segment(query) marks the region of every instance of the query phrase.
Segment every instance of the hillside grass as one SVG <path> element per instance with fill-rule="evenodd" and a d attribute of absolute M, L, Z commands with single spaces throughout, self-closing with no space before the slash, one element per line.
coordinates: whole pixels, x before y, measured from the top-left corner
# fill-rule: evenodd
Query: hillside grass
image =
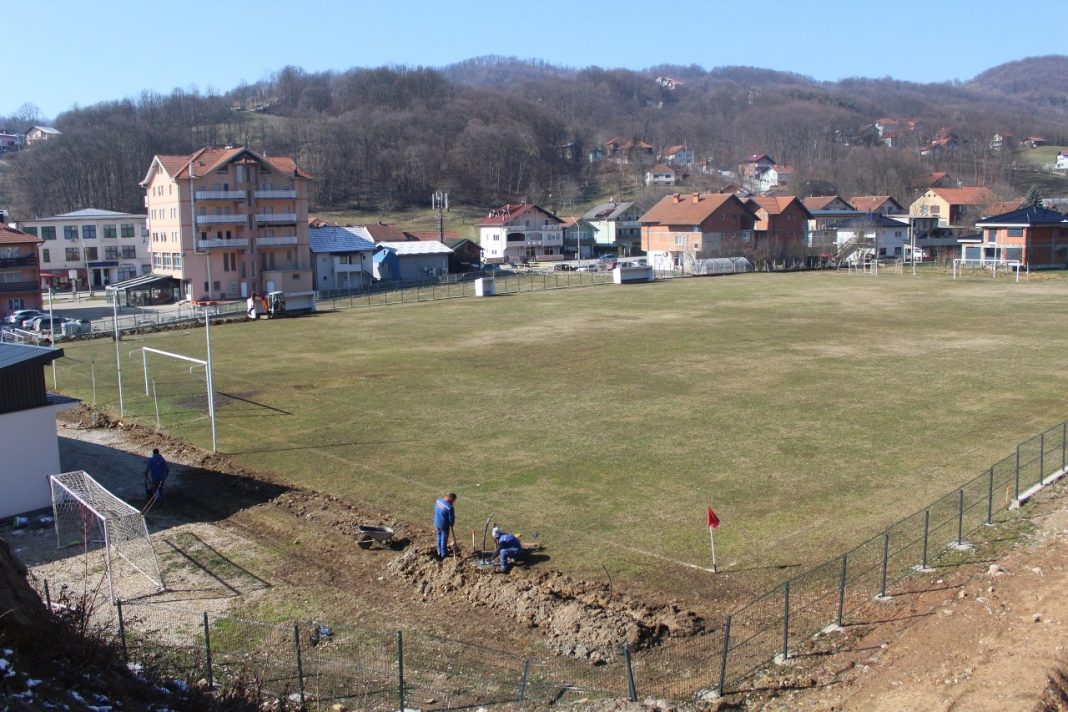
<path fill-rule="evenodd" d="M 348 310 L 305 317 L 221 326 L 212 330 L 216 391 L 246 400 L 219 397 L 219 448 L 251 466 L 428 527 L 434 497 L 456 490 L 461 543 L 492 511 L 502 528 L 541 536 L 555 567 L 586 577 L 624 579 L 632 586 L 678 594 L 730 596 L 751 593 L 847 549 L 991 466 L 1022 440 L 1067 418 L 1068 280 L 1021 282 L 981 277 L 953 281 L 943 274 L 859 276 L 841 273 L 806 273 L 681 280 L 623 287 L 609 286 Z M 165 431 L 210 447 L 200 376 L 159 361 L 155 369 Z M 89 400 L 89 361 L 96 361 L 98 402 L 115 411 L 114 344 L 100 340 L 67 344 L 58 375 L 61 391 Z M 145 397 L 137 345 L 202 356 L 205 333 L 201 329 L 148 335 L 122 344 L 128 415 L 141 423 L 155 424 L 153 402 Z M 712 577 L 681 564 L 709 564 L 705 506 L 713 506 L 724 524 L 717 535 L 720 568 L 733 573 Z"/>

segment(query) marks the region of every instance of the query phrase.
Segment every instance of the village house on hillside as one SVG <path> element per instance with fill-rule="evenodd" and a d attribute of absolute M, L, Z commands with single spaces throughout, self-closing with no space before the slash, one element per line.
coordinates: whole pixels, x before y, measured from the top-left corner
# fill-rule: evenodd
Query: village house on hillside
<path fill-rule="evenodd" d="M 284 291 L 288 309 L 314 308 L 313 275 L 308 244 L 308 176 L 291 158 L 261 155 L 245 147 L 204 148 L 188 155 L 155 155 L 141 186 L 145 188 L 153 272 L 157 290 L 172 289 L 175 297 L 193 300 L 240 299 L 257 292 Z M 122 292 L 147 287 L 137 279 L 137 284 L 118 283 L 115 287 Z"/>
<path fill-rule="evenodd" d="M 562 220 L 554 214 L 535 204 L 520 203 L 505 205 L 490 211 L 486 218 L 479 221 L 479 240 L 486 262 L 493 264 L 525 262 L 529 260 L 550 261 L 562 259 L 563 245 Z"/>
<path fill-rule="evenodd" d="M 1000 262 L 1017 261 L 1028 269 L 1068 269 L 1068 215 L 1047 208 L 1028 206 L 1014 211 L 984 218 L 976 223 L 976 228 L 981 231 L 982 241 L 979 245 L 965 245 L 964 258 L 988 262 Z"/>
<path fill-rule="evenodd" d="M 666 148 L 661 156 L 664 163 L 677 168 L 690 169 L 693 167 L 695 158 L 693 150 L 688 148 L 683 144 L 678 144 Z"/>
<path fill-rule="evenodd" d="M 41 283 L 39 269 L 38 245 L 43 241 L 38 237 L 4 225 L 0 225 L 0 301 L 0 308 L 2 315 L 21 309 L 41 308 Z"/>
<path fill-rule="evenodd" d="M 58 215 L 19 222 L 19 228 L 42 239 L 39 254 L 42 269 L 41 274 L 46 286 L 68 292 L 75 287 L 79 289 L 97 289 L 152 272 L 152 258 L 149 247 L 146 215 L 89 208 Z"/>
<path fill-rule="evenodd" d="M 24 137 L 25 146 L 29 147 L 36 143 L 46 141 L 62 135 L 58 129 L 48 126 L 33 126 L 25 132 Z"/>
<path fill-rule="evenodd" d="M 961 188 L 933 188 L 926 191 L 909 206 L 909 214 L 938 217 L 940 227 L 967 227 L 979 216 L 984 208 L 997 200 L 994 194 L 986 187 L 974 186 Z"/>
<path fill-rule="evenodd" d="M 709 193 L 695 193 L 686 196 L 676 193 L 662 199 L 640 218 L 642 239 L 641 245 L 648 255 L 650 264 L 659 269 L 673 269 L 682 265 L 685 257 L 689 255 L 696 259 L 747 254 L 753 251 L 753 232 L 756 216 L 735 194 Z"/>
<path fill-rule="evenodd" d="M 674 168 L 665 164 L 657 164 L 647 171 L 644 180 L 646 186 L 672 186 L 677 184 L 678 178 Z"/>

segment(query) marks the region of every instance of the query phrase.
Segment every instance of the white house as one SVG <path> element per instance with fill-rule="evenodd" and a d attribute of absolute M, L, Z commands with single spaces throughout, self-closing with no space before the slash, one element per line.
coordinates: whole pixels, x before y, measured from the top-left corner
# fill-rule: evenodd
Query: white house
<path fill-rule="evenodd" d="M 582 216 L 594 229 L 594 239 L 598 245 L 616 245 L 621 256 L 628 256 L 641 252 L 641 226 L 639 220 L 645 209 L 636 202 L 627 201 L 625 202 L 611 202 L 598 204 Z"/>
<path fill-rule="evenodd" d="M 40 141 L 46 141 L 62 134 L 61 132 L 53 127 L 45 126 L 33 126 L 26 131 L 24 140 L 26 147 Z"/>
<path fill-rule="evenodd" d="M 877 213 L 869 213 L 862 216 L 844 220 L 835 224 L 833 228 L 837 234 L 837 245 L 840 251 L 849 249 L 853 255 L 876 255 L 880 258 L 892 258 L 903 259 L 909 242 L 909 223 L 897 221 Z"/>
<path fill-rule="evenodd" d="M 91 208 L 49 217 L 20 221 L 17 226 L 24 232 L 39 237 L 42 241 L 38 248 L 42 278 L 46 284 L 62 291 L 68 291 L 76 284 L 79 289 L 93 288 L 97 289 L 152 272 L 152 261 L 146 224 L 148 216 Z"/>
<path fill-rule="evenodd" d="M 418 282 L 432 280 L 448 274 L 448 263 L 452 250 L 441 242 L 424 240 L 422 241 L 380 242 L 375 246 L 379 249 L 373 256 L 373 274 L 376 279 L 387 281 Z"/>
<path fill-rule="evenodd" d="M 521 262 L 529 260 L 548 261 L 561 260 L 563 251 L 563 221 L 552 213 L 534 204 L 522 203 L 505 205 L 490 211 L 487 217 L 479 221 L 479 242 L 482 249 L 485 262 L 495 264 Z"/>
<path fill-rule="evenodd" d="M 0 519 L 49 506 L 51 499 L 47 477 L 61 472 L 55 414 L 76 407 L 78 400 L 47 394 L 44 376 L 45 366 L 63 355 L 63 350 L 10 343 L 0 343 L 0 447 L 4 460 L 0 472 Z"/>
<path fill-rule="evenodd" d="M 1054 170 L 1068 170 L 1068 148 L 1060 151 L 1054 164 Z"/>
<path fill-rule="evenodd" d="M 758 187 L 760 192 L 767 192 L 788 185 L 792 177 L 793 172 L 793 168 L 789 166 L 779 165 L 772 165 L 758 175 Z"/>
<path fill-rule="evenodd" d="M 375 250 L 375 244 L 365 228 L 355 227 L 323 226 L 309 228 L 309 248 L 312 254 L 313 277 L 316 290 L 347 290 L 362 289 L 370 283 L 373 271 L 372 256 Z"/>
<path fill-rule="evenodd" d="M 650 186 L 672 186 L 676 184 L 677 178 L 675 171 L 672 167 L 664 164 L 657 164 L 645 173 L 645 185 Z"/>

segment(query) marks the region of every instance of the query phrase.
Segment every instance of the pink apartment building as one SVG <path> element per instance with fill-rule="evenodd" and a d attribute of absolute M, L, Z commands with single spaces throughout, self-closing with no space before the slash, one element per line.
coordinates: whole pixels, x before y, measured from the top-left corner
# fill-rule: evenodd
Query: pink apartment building
<path fill-rule="evenodd" d="M 146 189 L 149 240 L 153 275 L 173 277 L 179 284 L 180 296 L 191 301 L 241 299 L 254 292 L 285 291 L 288 308 L 312 308 L 314 304 L 312 269 L 308 240 L 308 183 L 310 178 L 291 158 L 261 155 L 245 147 L 203 148 L 189 155 L 156 155 L 141 185 Z"/>

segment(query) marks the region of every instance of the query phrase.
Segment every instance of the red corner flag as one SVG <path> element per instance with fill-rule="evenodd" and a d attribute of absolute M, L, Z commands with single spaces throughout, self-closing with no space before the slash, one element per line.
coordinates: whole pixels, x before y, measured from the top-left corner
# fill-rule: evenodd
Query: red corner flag
<path fill-rule="evenodd" d="M 708 507 L 707 512 L 707 522 L 709 527 L 714 529 L 718 528 L 720 524 L 720 520 L 714 512 L 711 507 Z"/>

